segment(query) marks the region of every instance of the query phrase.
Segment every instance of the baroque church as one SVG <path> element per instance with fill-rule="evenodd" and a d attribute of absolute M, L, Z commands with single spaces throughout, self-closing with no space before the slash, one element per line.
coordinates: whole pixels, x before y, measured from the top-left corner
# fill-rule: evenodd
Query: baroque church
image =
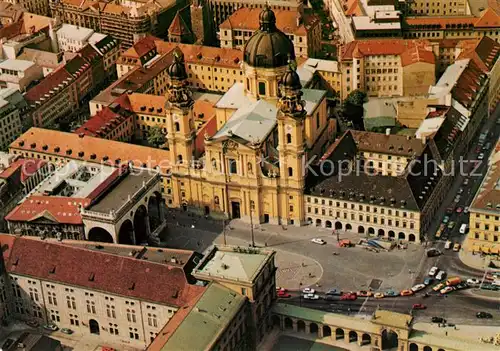
<path fill-rule="evenodd" d="M 168 71 L 171 81 L 166 97 L 166 115 L 169 116 L 167 141 L 171 163 L 170 186 L 174 189 L 172 205 L 185 208 L 200 209 L 214 217 L 239 218 L 247 222 L 301 226 L 305 224 L 304 201 L 304 191 L 308 160 L 321 155 L 333 141 L 335 132 L 335 122 L 327 116 L 326 90 L 303 89 L 296 70 L 294 47 L 290 39 L 276 27 L 276 19 L 273 11 L 266 7 L 260 15 L 260 30 L 256 31 L 245 46 L 243 67 L 244 82 L 234 84 L 215 105 L 217 130 L 213 136 L 205 135 L 205 150 L 203 155 L 196 155 L 194 144 L 196 133 L 194 123 L 192 94 L 187 85 L 187 76 L 183 58 L 177 54 Z"/>

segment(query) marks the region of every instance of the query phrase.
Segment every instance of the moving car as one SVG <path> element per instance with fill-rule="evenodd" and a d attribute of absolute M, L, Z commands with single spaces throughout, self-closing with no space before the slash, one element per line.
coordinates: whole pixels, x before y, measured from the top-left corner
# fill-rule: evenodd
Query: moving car
<path fill-rule="evenodd" d="M 463 182 L 463 185 L 466 186 L 469 184 L 469 179 L 467 178 L 465 178 Z"/>
<path fill-rule="evenodd" d="M 378 292 L 374 294 L 374 298 L 379 299 L 383 298 L 385 297 L 384 293 L 380 292 Z"/>
<path fill-rule="evenodd" d="M 457 203 L 459 203 L 461 198 L 461 195 L 456 195 L 455 199 L 454 197 L 454 202 Z"/>
<path fill-rule="evenodd" d="M 440 317 L 432 317 L 431 320 L 432 323 L 444 323 L 447 321 L 444 318 Z"/>
<path fill-rule="evenodd" d="M 445 286 L 445 284 L 444 283 L 440 283 L 438 284 L 432 288 L 432 290 L 437 292 L 438 291 L 444 288 Z"/>
<path fill-rule="evenodd" d="M 479 279 L 473 278 L 469 278 L 471 279 L 467 279 L 467 284 L 471 286 L 476 286 L 480 284 L 480 283 Z"/>
<path fill-rule="evenodd" d="M 334 288 L 331 289 L 326 292 L 326 295 L 339 296 L 342 294 L 341 290 Z"/>
<path fill-rule="evenodd" d="M 425 288 L 427 286 L 424 284 L 418 284 L 414 286 L 410 289 L 414 292 L 417 292 Z"/>
<path fill-rule="evenodd" d="M 440 293 L 444 295 L 445 294 L 447 294 L 455 290 L 454 288 L 450 286 L 448 286 L 444 287 L 444 288 L 440 290 Z"/>
<path fill-rule="evenodd" d="M 436 279 L 439 280 L 443 280 L 446 276 L 446 272 L 444 271 L 439 271 L 436 276 Z"/>
<path fill-rule="evenodd" d="M 424 285 L 428 286 L 429 285 L 433 282 L 433 278 L 428 277 L 424 279 Z"/>
<path fill-rule="evenodd" d="M 304 299 L 313 300 L 319 300 L 319 295 L 310 293 L 308 294 L 304 294 L 303 297 Z"/>
<path fill-rule="evenodd" d="M 462 282 L 458 284 L 454 287 L 458 290 L 461 290 L 469 288 L 469 286 L 466 282 Z"/>
<path fill-rule="evenodd" d="M 428 274 L 431 277 L 433 277 L 437 272 L 439 268 L 435 266 L 431 268 Z"/>
<path fill-rule="evenodd" d="M 326 243 L 327 242 L 322 239 L 318 238 L 314 238 L 310 240 L 312 241 L 311 242 L 321 245 L 325 245 Z"/>
<path fill-rule="evenodd" d="M 452 221 L 448 223 L 447 227 L 450 231 L 451 230 L 454 228 L 455 224 L 455 223 L 456 222 Z"/>
<path fill-rule="evenodd" d="M 477 158 L 479 160 L 483 160 L 484 158 L 484 153 L 480 153 Z"/>
<path fill-rule="evenodd" d="M 464 223 L 460 226 L 459 233 L 462 234 L 466 234 L 468 230 L 469 229 L 468 224 Z"/>
<path fill-rule="evenodd" d="M 50 324 L 43 325 L 43 328 L 49 331 L 56 331 L 58 330 L 58 326 L 54 325 L 56 324 L 48 323 Z"/>
<path fill-rule="evenodd" d="M 409 296 L 413 295 L 414 292 L 412 290 L 406 289 L 404 290 L 402 290 L 400 294 L 402 296 Z"/>
<path fill-rule="evenodd" d="M 433 257 L 441 255 L 441 251 L 436 248 L 431 248 L 427 250 L 427 257 Z"/>
<path fill-rule="evenodd" d="M 493 318 L 492 314 L 489 314 L 491 313 L 480 311 L 482 312 L 477 312 L 476 315 L 477 318 L 482 318 L 480 319 L 486 318 L 488 319 Z"/>
<path fill-rule="evenodd" d="M 452 244 L 452 242 L 448 240 L 449 241 L 446 241 L 444 248 L 447 250 L 451 248 Z"/>
<path fill-rule="evenodd" d="M 412 309 L 417 310 L 419 310 L 426 309 L 426 305 L 425 305 L 418 303 L 417 304 L 413 304 Z"/>
<path fill-rule="evenodd" d="M 354 293 L 346 293 L 341 296 L 340 300 L 348 300 L 353 301 L 357 299 L 357 295 Z"/>
<path fill-rule="evenodd" d="M 362 291 L 358 291 L 357 294 L 358 297 L 371 297 L 373 295 L 371 291 L 367 291 L 361 290 Z"/>
<path fill-rule="evenodd" d="M 463 188 L 459 188 L 458 193 L 458 194 L 462 194 L 464 191 L 464 189 Z"/>
<path fill-rule="evenodd" d="M 447 224 L 449 222 L 450 218 L 447 214 L 443 219 L 442 223 L 445 224 Z"/>
<path fill-rule="evenodd" d="M 277 294 L 277 297 L 280 298 L 290 298 L 291 296 L 291 294 L 290 294 L 285 291 L 280 290 Z"/>
<path fill-rule="evenodd" d="M 441 224 L 437 231 L 436 230 L 435 236 L 436 238 L 440 238 L 444 231 L 446 227 L 445 224 Z"/>
<path fill-rule="evenodd" d="M 307 287 L 305 288 L 304 288 L 302 292 L 305 294 L 314 294 L 315 292 L 316 291 L 312 288 Z"/>
<path fill-rule="evenodd" d="M 454 252 L 458 252 L 460 250 L 461 246 L 459 243 L 455 243 L 453 247 L 453 250 Z"/>

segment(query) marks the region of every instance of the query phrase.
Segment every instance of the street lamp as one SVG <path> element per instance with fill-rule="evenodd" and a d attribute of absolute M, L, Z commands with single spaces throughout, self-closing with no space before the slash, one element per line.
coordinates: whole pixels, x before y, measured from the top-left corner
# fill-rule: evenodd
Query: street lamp
<path fill-rule="evenodd" d="M 253 222 L 253 218 L 252 214 L 254 207 L 254 200 L 250 201 L 250 217 L 251 231 L 251 235 L 252 247 L 255 247 L 254 234 Z"/>

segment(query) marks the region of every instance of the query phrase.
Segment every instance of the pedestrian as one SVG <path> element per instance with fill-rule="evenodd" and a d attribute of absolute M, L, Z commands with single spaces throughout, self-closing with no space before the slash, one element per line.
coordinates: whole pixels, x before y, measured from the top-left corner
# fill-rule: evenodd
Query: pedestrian
<path fill-rule="evenodd" d="M 448 336 L 448 331 L 445 331 L 445 336 Z"/>

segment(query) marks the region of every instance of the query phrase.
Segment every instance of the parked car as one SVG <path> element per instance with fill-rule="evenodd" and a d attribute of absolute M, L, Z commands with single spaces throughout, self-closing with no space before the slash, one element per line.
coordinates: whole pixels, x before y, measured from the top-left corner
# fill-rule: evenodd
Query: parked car
<path fill-rule="evenodd" d="M 493 318 L 492 314 L 489 314 L 491 313 L 481 311 L 476 313 L 476 317 L 479 318 L 483 319 L 484 318 L 489 319 Z"/>
<path fill-rule="evenodd" d="M 43 328 L 49 331 L 57 331 L 59 327 L 54 324 L 50 323 L 50 324 L 43 325 Z"/>
<path fill-rule="evenodd" d="M 413 295 L 414 292 L 412 290 L 406 289 L 404 290 L 402 290 L 400 294 L 402 296 L 409 296 Z"/>
<path fill-rule="evenodd" d="M 324 298 L 324 300 L 329 301 L 337 301 L 338 299 L 338 297 L 337 296 L 329 295 L 325 295 Z"/>
<path fill-rule="evenodd" d="M 340 300 L 348 300 L 353 301 L 357 299 L 357 295 L 354 293 L 346 293 L 341 296 Z"/>
<path fill-rule="evenodd" d="M 467 284 L 470 286 L 476 286 L 480 284 L 480 283 L 479 279 L 473 278 L 469 278 L 471 279 L 467 279 Z"/>
<path fill-rule="evenodd" d="M 467 205 L 464 209 L 464 213 L 466 214 L 469 213 L 469 208 Z"/>
<path fill-rule="evenodd" d="M 449 215 L 450 215 L 454 212 L 454 208 L 452 207 L 448 207 L 446 210 L 446 214 Z"/>
<path fill-rule="evenodd" d="M 438 256 L 442 254 L 441 251 L 436 248 L 431 248 L 427 250 L 427 257 L 434 257 Z"/>
<path fill-rule="evenodd" d="M 448 240 L 449 241 L 446 241 L 444 248 L 445 249 L 447 250 L 451 248 L 452 244 L 452 242 Z"/>
<path fill-rule="evenodd" d="M 424 284 L 418 284 L 414 286 L 410 289 L 414 292 L 417 292 L 425 288 L 427 286 Z"/>
<path fill-rule="evenodd" d="M 461 290 L 469 288 L 469 286 L 466 282 L 462 282 L 458 284 L 454 287 L 458 290 Z"/>
<path fill-rule="evenodd" d="M 70 335 L 74 333 L 73 332 L 71 329 L 67 328 L 62 328 L 61 331 L 62 333 Z"/>
<path fill-rule="evenodd" d="M 388 290 L 386 291 L 385 291 L 384 295 L 387 297 L 395 297 L 400 295 L 395 291 L 393 290 Z"/>
<path fill-rule="evenodd" d="M 431 268 L 428 274 L 431 277 L 433 277 L 437 272 L 439 268 L 435 266 Z"/>
<path fill-rule="evenodd" d="M 314 238 L 310 240 L 312 241 L 311 242 L 321 245 L 325 245 L 326 243 L 327 242 L 320 238 Z"/>
<path fill-rule="evenodd" d="M 428 286 L 429 285 L 433 282 L 433 278 L 428 277 L 424 279 L 424 285 Z"/>
<path fill-rule="evenodd" d="M 448 286 L 444 287 L 444 288 L 440 290 L 440 293 L 444 295 L 445 294 L 447 294 L 455 290 L 454 288 L 455 287 Z"/>
<path fill-rule="evenodd" d="M 463 212 L 463 208 L 461 207 L 457 207 L 456 212 L 456 213 L 460 213 L 459 214 Z"/>
<path fill-rule="evenodd" d="M 339 296 L 342 294 L 342 291 L 338 289 L 334 288 L 331 289 L 326 292 L 326 295 Z"/>
<path fill-rule="evenodd" d="M 436 276 L 437 281 L 438 280 L 442 280 L 445 279 L 446 275 L 446 272 L 444 271 L 439 271 Z"/>
<path fill-rule="evenodd" d="M 0 350 L 10 350 L 12 346 L 16 341 L 15 339 L 8 338 L 8 339 L 4 341 L 2 345 Z"/>
<path fill-rule="evenodd" d="M 39 326 L 39 323 L 35 320 L 29 320 L 31 321 L 27 321 L 26 324 L 31 327 L 35 328 Z"/>
<path fill-rule="evenodd" d="M 412 309 L 417 310 L 419 310 L 426 309 L 426 305 L 418 303 L 414 304 L 413 303 Z"/>
<path fill-rule="evenodd" d="M 449 222 L 450 218 L 447 214 L 446 217 L 445 215 L 442 221 L 443 224 L 447 224 Z"/>
<path fill-rule="evenodd" d="M 445 323 L 446 321 L 445 319 L 441 317 L 435 317 L 437 316 L 431 318 L 431 320 L 432 323 Z"/>
<path fill-rule="evenodd" d="M 460 250 L 461 246 L 459 243 L 455 243 L 453 247 L 453 250 L 454 252 L 458 252 Z"/>
<path fill-rule="evenodd" d="M 452 221 L 448 223 L 447 227 L 450 231 L 451 230 L 454 228 L 455 224 L 455 223 L 456 222 Z"/>
<path fill-rule="evenodd" d="M 484 158 L 484 153 L 480 153 L 477 158 L 479 160 L 483 160 Z"/>
<path fill-rule="evenodd" d="M 379 299 L 383 298 L 385 297 L 384 293 L 380 292 L 378 292 L 374 294 L 374 298 Z"/>
<path fill-rule="evenodd" d="M 313 294 L 315 293 L 315 289 L 307 287 L 305 288 L 304 288 L 302 292 L 305 294 Z"/>
<path fill-rule="evenodd" d="M 454 202 L 457 203 L 459 203 L 461 198 L 461 195 L 456 195 L 455 199 L 454 197 Z"/>
<path fill-rule="evenodd" d="M 469 184 L 469 178 L 465 178 L 463 182 L 463 185 L 466 186 Z"/>
<path fill-rule="evenodd" d="M 369 291 L 361 290 L 356 293 L 358 297 L 371 297 L 373 295 L 371 291 Z"/>
<path fill-rule="evenodd" d="M 313 300 L 319 300 L 319 295 L 311 293 L 307 294 L 304 294 L 303 297 L 304 299 Z"/>

